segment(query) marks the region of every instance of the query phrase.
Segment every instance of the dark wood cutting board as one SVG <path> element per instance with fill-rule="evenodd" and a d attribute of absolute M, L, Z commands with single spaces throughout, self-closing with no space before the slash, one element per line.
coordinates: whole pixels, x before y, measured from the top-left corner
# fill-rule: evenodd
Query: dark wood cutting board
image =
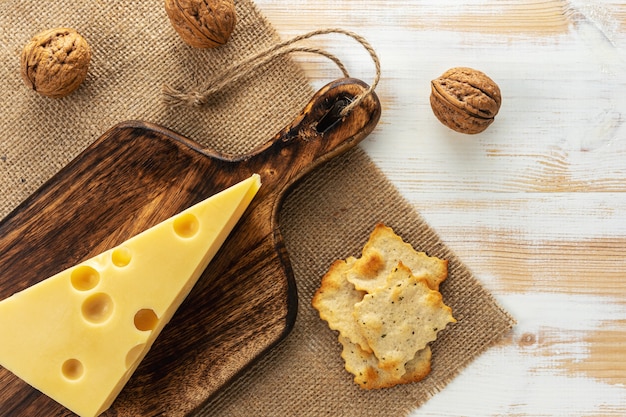
<path fill-rule="evenodd" d="M 249 208 L 113 405 L 104 416 L 171 416 L 192 415 L 207 399 L 248 365 L 287 335 L 293 325 L 297 310 L 296 289 L 288 256 L 280 234 L 278 214 L 282 202 L 293 184 L 318 165 L 353 147 L 374 129 L 380 116 L 380 104 L 373 93 L 346 116 L 340 117 L 340 109 L 368 87 L 358 79 L 340 79 L 322 88 L 297 118 L 270 141 L 247 155 L 231 156 L 219 154 L 162 127 L 142 122 L 124 122 L 108 131 L 0 222 L 0 300 L 5 298 L 73 265 L 112 247 L 190 206 L 256 173 L 261 175 L 262 186 Z M 0 415 L 5 416 L 67 416 L 73 414 L 0 367 Z"/>

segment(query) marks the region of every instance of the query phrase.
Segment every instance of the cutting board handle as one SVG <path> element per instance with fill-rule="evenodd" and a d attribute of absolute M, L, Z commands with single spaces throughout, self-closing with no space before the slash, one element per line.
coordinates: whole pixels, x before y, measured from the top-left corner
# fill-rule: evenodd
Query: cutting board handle
<path fill-rule="evenodd" d="M 273 139 L 249 153 L 235 159 L 247 168 L 250 173 L 255 172 L 261 174 L 263 181 L 272 181 L 284 182 L 286 186 L 296 181 L 317 166 L 337 155 L 342 153 L 355 146 L 373 130 L 378 122 L 381 113 L 380 104 L 376 94 L 372 92 L 366 95 L 363 100 L 346 115 L 342 115 L 342 110 L 357 97 L 368 90 L 368 85 L 360 80 L 352 78 L 342 78 L 328 84 L 318 91 L 291 124 L 279 132 Z"/>

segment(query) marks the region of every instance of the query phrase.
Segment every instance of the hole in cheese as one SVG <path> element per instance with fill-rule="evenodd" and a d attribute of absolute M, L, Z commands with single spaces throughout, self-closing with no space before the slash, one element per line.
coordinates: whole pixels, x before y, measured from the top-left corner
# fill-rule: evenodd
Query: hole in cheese
<path fill-rule="evenodd" d="M 99 324 L 105 322 L 113 313 L 114 303 L 112 298 L 107 293 L 96 293 L 84 300 L 82 307 L 82 313 L 84 318 L 91 323 Z"/>
<path fill-rule="evenodd" d="M 141 331 L 148 331 L 153 330 L 156 326 L 158 322 L 158 318 L 155 312 L 151 309 L 141 309 L 135 314 L 134 319 L 134 324 L 137 329 Z"/>
<path fill-rule="evenodd" d="M 174 220 L 174 230 L 177 235 L 184 238 L 189 238 L 194 236 L 199 230 L 199 222 L 195 215 L 190 213 L 186 213 L 179 216 Z"/>
<path fill-rule="evenodd" d="M 126 247 L 122 246 L 114 249 L 111 256 L 113 264 L 118 267 L 124 267 L 128 265 L 131 261 L 132 256 L 130 250 Z"/>
<path fill-rule="evenodd" d="M 85 265 L 81 265 L 74 269 L 71 273 L 71 283 L 74 288 L 79 291 L 86 291 L 90 290 L 94 288 L 98 285 L 100 279 L 100 275 L 97 270 L 89 266 Z"/>
<path fill-rule="evenodd" d="M 70 380 L 76 380 L 80 378 L 84 373 L 84 369 L 83 365 L 79 360 L 75 359 L 67 359 L 63 364 L 61 369 L 63 376 Z"/>

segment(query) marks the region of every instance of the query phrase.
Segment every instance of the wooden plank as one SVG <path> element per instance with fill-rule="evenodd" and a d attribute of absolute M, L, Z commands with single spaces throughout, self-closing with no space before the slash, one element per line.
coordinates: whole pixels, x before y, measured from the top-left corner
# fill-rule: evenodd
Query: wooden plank
<path fill-rule="evenodd" d="M 519 415 L 621 416 L 626 413 L 624 326 L 626 321 L 625 251 L 626 219 L 626 130 L 623 113 L 626 108 L 626 5 L 615 0 L 573 1 L 420 0 L 411 2 L 371 0 L 345 2 L 298 0 L 298 14 L 290 13 L 294 3 L 283 0 L 257 0 L 259 6 L 285 39 L 317 27 L 336 26 L 354 30 L 371 41 L 381 58 L 382 77 L 378 90 L 384 110 L 380 125 L 361 145 L 398 188 L 519 322 L 510 338 L 478 359 L 451 384 L 410 415 L 414 416 Z M 501 85 L 503 106 L 493 125 L 483 134 L 469 137 L 449 131 L 435 120 L 428 102 L 431 80 L 452 66 L 468 66 L 483 70 Z M 369 79 L 371 61 L 347 41 L 334 38 L 314 42 L 338 55 L 359 78 Z M 321 59 L 298 56 L 308 76 L 317 84 L 336 75 L 334 67 Z"/>

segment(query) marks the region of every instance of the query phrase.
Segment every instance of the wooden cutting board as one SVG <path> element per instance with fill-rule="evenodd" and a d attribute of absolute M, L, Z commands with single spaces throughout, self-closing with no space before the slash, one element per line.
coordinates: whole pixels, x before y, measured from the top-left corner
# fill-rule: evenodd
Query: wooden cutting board
<path fill-rule="evenodd" d="M 286 336 L 294 323 L 297 310 L 296 288 L 288 256 L 280 233 L 278 217 L 282 201 L 295 183 L 318 165 L 353 147 L 374 129 L 380 116 L 380 104 L 373 93 L 344 118 L 340 117 L 339 110 L 368 87 L 359 80 L 341 79 L 322 88 L 297 118 L 270 141 L 249 154 L 241 156 L 221 155 L 162 127 L 142 122 L 124 122 L 108 131 L 0 222 L 0 300 L 5 298 L 81 261 L 119 244 L 138 233 L 198 202 L 256 173 L 261 175 L 262 186 L 251 205 L 111 408 L 104 416 L 176 416 L 193 414 L 207 399 L 254 360 Z M 73 414 L 0 367 L 0 408 L 2 416 L 67 416 Z"/>

